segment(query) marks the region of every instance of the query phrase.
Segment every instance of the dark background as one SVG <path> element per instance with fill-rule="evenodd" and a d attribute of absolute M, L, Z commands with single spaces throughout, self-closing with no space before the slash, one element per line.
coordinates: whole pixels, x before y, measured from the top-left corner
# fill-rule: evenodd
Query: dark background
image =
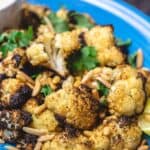
<path fill-rule="evenodd" d="M 127 2 L 135 6 L 143 11 L 150 16 L 150 0 L 124 0 Z"/>

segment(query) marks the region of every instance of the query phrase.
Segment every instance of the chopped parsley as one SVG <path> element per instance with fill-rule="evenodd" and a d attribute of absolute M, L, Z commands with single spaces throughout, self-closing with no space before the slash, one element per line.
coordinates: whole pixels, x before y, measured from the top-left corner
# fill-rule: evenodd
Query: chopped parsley
<path fill-rule="evenodd" d="M 48 85 L 44 85 L 41 90 L 40 93 L 44 95 L 45 97 L 53 92 L 52 88 Z"/>
<path fill-rule="evenodd" d="M 31 75 L 32 80 L 33 79 L 36 79 L 40 74 L 39 73 Z"/>
<path fill-rule="evenodd" d="M 83 47 L 77 54 L 70 56 L 69 61 L 69 68 L 72 72 L 77 73 L 87 70 L 89 70 L 93 69 L 97 66 L 99 65 L 98 60 L 97 62 L 96 51 L 94 47 L 86 46 L 87 47 Z"/>
<path fill-rule="evenodd" d="M 20 48 L 27 47 L 32 39 L 33 39 L 33 31 L 32 27 L 29 27 L 27 30 L 23 31 L 13 31 L 9 33 L 4 33 L 0 35 L 0 50 L 2 53 L 4 58 L 5 56 L 6 58 L 8 51 L 11 51 L 15 49 L 16 48 Z"/>
<path fill-rule="evenodd" d="M 116 45 L 120 47 L 126 46 L 126 47 L 130 46 L 132 42 L 131 39 L 126 39 L 128 40 L 124 41 L 121 39 L 117 39 L 116 41 Z"/>
<path fill-rule="evenodd" d="M 80 27 L 86 27 L 90 29 L 91 28 L 95 25 L 91 23 L 88 18 L 84 15 L 74 11 L 70 11 L 68 15 L 69 17 L 69 19 L 71 23 L 76 25 Z"/>
<path fill-rule="evenodd" d="M 48 15 L 48 17 L 51 22 L 53 26 L 53 27 L 57 33 L 59 33 L 64 32 L 69 30 L 69 25 L 67 21 L 57 16 L 56 13 L 52 12 Z"/>
<path fill-rule="evenodd" d="M 135 53 L 129 56 L 128 57 L 128 63 L 134 68 L 136 68 L 136 63 L 137 53 Z"/>
<path fill-rule="evenodd" d="M 97 81 L 98 85 L 98 88 L 97 88 L 100 93 L 104 96 L 107 96 L 109 92 L 109 90 L 106 86 L 101 83 L 102 82 Z"/>

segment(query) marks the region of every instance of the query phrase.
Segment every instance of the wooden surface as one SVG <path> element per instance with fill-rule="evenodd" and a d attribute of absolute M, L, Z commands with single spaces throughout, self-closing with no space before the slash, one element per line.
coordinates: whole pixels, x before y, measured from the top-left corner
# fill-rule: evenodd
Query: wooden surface
<path fill-rule="evenodd" d="M 150 0 L 124 0 L 127 2 L 135 6 L 143 11 L 149 15 L 150 15 Z"/>

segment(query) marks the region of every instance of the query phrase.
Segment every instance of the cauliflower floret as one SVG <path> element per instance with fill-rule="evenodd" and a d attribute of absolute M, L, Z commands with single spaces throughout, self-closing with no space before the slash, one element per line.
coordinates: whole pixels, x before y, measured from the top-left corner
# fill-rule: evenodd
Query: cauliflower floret
<path fill-rule="evenodd" d="M 140 143 L 142 135 L 142 132 L 138 126 L 136 121 L 132 121 L 125 125 L 117 125 L 121 123 L 121 120 L 115 119 L 110 120 L 109 116 L 108 119 L 106 118 L 103 130 L 104 133 L 102 134 L 106 134 L 104 130 L 109 130 L 109 134 L 106 136 L 110 137 L 110 144 L 111 150 L 118 150 L 122 149 L 135 150 Z"/>
<path fill-rule="evenodd" d="M 92 131 L 84 131 L 83 134 L 79 133 L 76 136 L 70 137 L 68 133 L 67 132 L 63 132 L 54 134 L 53 138 L 50 140 L 44 143 L 42 147 L 42 150 L 50 150 L 48 149 L 55 150 L 59 149 L 64 150 L 91 150 L 120 150 L 124 149 L 133 150 L 137 149 L 137 148 L 140 143 L 142 135 L 142 131 L 140 129 L 137 125 L 137 120 L 134 118 L 129 118 L 125 117 L 121 118 L 117 118 L 113 116 L 111 116 L 106 118 L 103 122 L 103 124 L 99 126 Z"/>
<path fill-rule="evenodd" d="M 47 26 L 41 25 L 38 32 L 38 38 L 36 39 L 36 43 L 33 43 L 26 51 L 28 58 L 32 65 L 42 65 L 55 71 L 62 76 L 64 76 L 68 74 L 67 63 L 67 58 L 73 53 L 77 51 L 79 51 L 80 47 L 81 47 L 79 35 L 83 32 L 88 30 L 84 28 L 82 29 L 78 29 L 71 31 L 60 33 L 55 35 L 55 34 L 51 32 Z"/>
<path fill-rule="evenodd" d="M 69 31 L 67 32 L 61 33 L 56 35 L 55 40 L 55 48 L 60 49 L 61 49 L 61 50 L 63 53 L 65 57 L 66 57 L 73 53 L 74 51 L 79 50 L 80 46 L 80 42 L 79 37 L 80 32 L 78 30 L 74 30 L 70 32 Z"/>
<path fill-rule="evenodd" d="M 17 79 L 13 79 L 10 78 L 8 79 L 3 80 L 2 84 L 1 82 L 1 89 L 4 93 L 4 95 L 8 93 L 10 94 L 14 94 L 22 85 L 23 87 L 23 83 L 21 82 Z"/>
<path fill-rule="evenodd" d="M 22 66 L 26 63 L 27 59 L 26 54 L 25 56 L 25 51 L 24 50 L 20 48 L 17 48 L 12 51 L 9 51 L 6 58 L 4 59 L 3 60 L 3 64 L 5 67 L 6 70 L 8 67 L 13 69 L 14 68 L 19 68 L 19 69 L 24 67 Z M 8 70 L 10 71 L 9 68 Z"/>
<path fill-rule="evenodd" d="M 132 68 L 131 66 L 127 65 L 122 65 L 120 66 L 116 66 L 118 67 L 114 69 L 113 72 L 113 76 L 114 80 L 124 80 L 129 79 L 129 78 L 138 76 L 137 70 Z"/>
<path fill-rule="evenodd" d="M 104 65 L 111 66 L 116 66 L 123 63 L 124 61 L 124 57 L 121 51 L 116 47 L 114 46 L 108 49 L 105 49 L 105 50 L 101 52 L 102 51 L 97 51 L 97 58 L 101 65 L 102 66 L 106 66 Z"/>
<path fill-rule="evenodd" d="M 47 46 L 51 47 L 53 42 L 54 37 L 54 33 L 50 31 L 49 27 L 47 26 L 49 25 L 40 25 L 40 27 L 38 29 L 38 36 L 36 40 L 37 42 L 42 43 L 46 46 Z"/>
<path fill-rule="evenodd" d="M 136 70 L 130 67 L 125 67 L 120 70 L 120 72 L 119 72 L 117 67 L 116 71 L 117 69 L 117 73 L 115 72 L 116 77 L 114 78 L 116 79 L 111 88 L 108 97 L 108 102 L 109 110 L 111 114 L 119 115 L 125 115 L 130 116 L 141 113 L 144 107 L 145 97 L 145 93 L 143 87 L 143 81 L 141 76 L 139 76 Z"/>
<path fill-rule="evenodd" d="M 97 51 L 97 58 L 102 66 L 106 66 L 104 65 L 111 66 L 115 66 L 123 63 L 124 61 L 124 56 L 120 49 L 115 46 L 115 39 L 113 35 L 113 28 L 110 26 L 95 26 L 95 27 L 90 30 L 91 31 L 86 32 L 84 36 L 86 41 L 87 45 L 95 47 Z"/>
<path fill-rule="evenodd" d="M 32 98 L 28 100 L 23 107 L 23 110 L 28 112 L 32 114 L 34 114 L 35 109 L 38 107 L 37 100 L 33 98 Z"/>
<path fill-rule="evenodd" d="M 22 131 L 21 130 L 23 126 L 27 126 L 31 123 L 32 119 L 31 114 L 23 111 L 17 110 L 13 110 L 7 111 L 9 110 L 2 110 L 4 111 L 0 111 L 0 138 L 6 141 L 7 142 L 14 143 L 14 141 L 16 142 L 20 135 Z"/>
<path fill-rule="evenodd" d="M 23 83 L 16 79 L 6 79 L 2 81 L 1 86 L 1 90 L 0 88 L 1 95 L 0 106 L 2 107 L 6 107 L 10 105 L 10 99 L 11 95 L 13 95 L 22 85 L 23 87 Z"/>
<path fill-rule="evenodd" d="M 90 31 L 85 33 L 85 38 L 87 45 L 92 46 L 94 46 L 97 50 L 103 52 L 101 51 L 105 51 L 105 49 L 108 49 L 112 47 L 113 45 L 114 47 L 114 42 L 115 42 L 113 34 L 113 28 L 110 26 L 97 26 L 93 27 Z"/>
<path fill-rule="evenodd" d="M 6 79 L 2 81 L 1 85 L 0 94 L 1 92 L 0 99 L 0 109 L 1 107 L 8 108 L 17 108 L 17 109 L 23 106 L 25 103 L 31 96 L 32 91 L 30 87 L 24 84 L 24 83 L 17 79 L 13 79 L 9 78 L 10 79 Z"/>
<path fill-rule="evenodd" d="M 78 88 L 70 87 L 72 88 L 65 88 L 58 91 L 46 97 L 46 104 L 49 110 L 53 111 L 53 112 L 62 116 L 66 118 L 66 122 L 73 125 L 75 127 L 81 129 L 88 129 L 94 126 L 97 120 L 98 114 L 97 112 L 98 108 L 98 102 L 92 98 L 92 97 L 89 90 L 86 87 L 82 86 Z"/>
<path fill-rule="evenodd" d="M 87 140 L 87 138 L 81 135 L 80 136 L 71 138 L 64 132 L 65 133 L 56 134 L 52 140 L 44 143 L 42 147 L 42 150 L 91 150 L 92 143 L 89 143 L 91 142 Z"/>
<path fill-rule="evenodd" d="M 36 43 L 32 44 L 27 50 L 26 53 L 28 58 L 31 63 L 31 64 L 35 66 L 36 65 L 40 65 L 40 64 L 48 62 L 49 58 L 47 54 L 44 50 L 44 45 L 42 44 L 37 44 Z"/>
<path fill-rule="evenodd" d="M 97 128 L 92 131 L 84 131 L 84 133 L 89 140 L 90 141 L 93 143 L 93 150 L 98 150 L 96 149 L 103 150 L 122 150 L 126 149 L 131 150 L 135 150 L 140 143 L 141 139 L 142 133 L 140 129 L 137 125 L 137 122 L 135 121 L 126 122 L 126 124 L 120 125 L 121 123 L 121 119 L 118 119 L 112 116 L 108 117 L 104 120 L 102 125 L 98 126 Z M 126 120 L 129 121 L 129 119 Z"/>
<path fill-rule="evenodd" d="M 104 135 L 103 134 L 102 126 L 99 126 L 99 127 L 95 129 L 92 131 L 84 131 L 84 134 L 88 139 L 92 144 L 93 142 L 92 149 L 93 150 L 109 150 L 110 144 L 109 137 L 108 137 Z"/>
<path fill-rule="evenodd" d="M 56 120 L 54 115 L 51 111 L 47 110 L 45 110 L 45 111 L 37 115 L 33 115 L 32 117 L 33 117 L 32 125 L 30 125 L 34 128 L 39 129 L 46 129 L 51 132 L 51 131 L 55 131 L 56 130 L 58 126 L 58 122 Z"/>

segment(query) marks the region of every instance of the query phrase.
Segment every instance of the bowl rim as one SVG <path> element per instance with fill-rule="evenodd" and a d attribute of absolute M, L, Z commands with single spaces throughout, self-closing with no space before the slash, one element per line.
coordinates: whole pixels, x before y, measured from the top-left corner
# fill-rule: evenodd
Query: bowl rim
<path fill-rule="evenodd" d="M 121 0 L 115 0 L 117 1 L 111 0 L 80 0 L 82 1 L 101 8 L 102 9 L 110 13 L 112 13 L 116 16 L 120 18 L 124 18 L 126 19 L 125 21 L 131 25 L 134 26 L 135 29 L 147 38 L 150 43 L 150 17 L 131 5 Z"/>
<path fill-rule="evenodd" d="M 17 0 L 6 0 L 8 1 L 4 0 L 3 0 L 0 5 L 0 11 L 2 11 L 6 9 L 15 3 Z"/>

